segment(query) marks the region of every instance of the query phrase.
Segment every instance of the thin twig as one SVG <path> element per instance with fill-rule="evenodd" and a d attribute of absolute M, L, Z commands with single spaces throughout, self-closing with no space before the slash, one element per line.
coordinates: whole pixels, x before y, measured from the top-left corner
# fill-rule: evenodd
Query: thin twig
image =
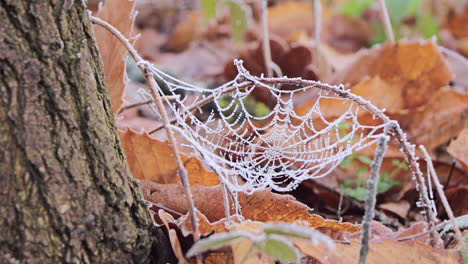
<path fill-rule="evenodd" d="M 420 237 L 429 233 L 435 232 L 442 229 L 443 228 L 449 223 L 449 221 L 445 221 L 430 229 L 420 233 L 405 237 L 401 238 L 398 238 L 397 241 L 400 242 L 409 240 Z"/>
<path fill-rule="evenodd" d="M 428 167 L 435 186 L 445 210 L 452 224 L 457 238 L 462 246 L 462 250 L 467 257 L 468 255 L 468 251 L 465 243 L 464 242 L 463 236 L 459 228 L 452 210 L 445 194 L 443 190 L 443 186 L 441 185 L 434 168 L 431 159 L 424 146 L 420 144 L 420 148 L 423 152 L 425 156 L 427 167 Z"/>
<path fill-rule="evenodd" d="M 379 138 L 374 159 L 370 166 L 371 170 L 370 177 L 367 182 L 367 190 L 366 209 L 362 224 L 361 246 L 360 251 L 360 258 L 359 263 L 364 264 L 368 253 L 369 247 L 370 228 L 371 222 L 374 217 L 374 210 L 376 203 L 377 188 L 380 168 L 387 148 L 387 144 L 389 140 L 388 136 L 385 135 Z"/>
<path fill-rule="evenodd" d="M 314 12 L 314 39 L 315 43 L 314 48 L 314 63 L 318 71 L 319 78 L 322 80 L 326 78 L 325 74 L 326 72 L 324 62 L 321 55 L 321 33 L 322 27 L 321 23 L 322 17 L 322 9 L 321 0 L 314 0 L 313 4 L 314 4 L 313 8 Z"/>
<path fill-rule="evenodd" d="M 129 109 L 144 105 L 152 103 L 154 103 L 154 101 L 153 99 L 150 99 L 132 104 L 122 105 L 116 114 L 116 116 Z M 181 96 L 164 96 L 165 99 L 171 101 L 169 100 L 174 100 L 179 98 Z"/>
<path fill-rule="evenodd" d="M 148 100 L 139 102 L 132 104 L 126 105 L 122 105 L 119 109 L 116 114 L 116 116 L 129 109 L 144 105 L 152 103 L 154 103 L 154 100 L 150 99 Z"/>
<path fill-rule="evenodd" d="M 385 0 L 378 0 L 379 5 L 382 18 L 384 25 L 386 35 L 387 39 L 391 43 L 395 42 L 394 36 L 393 32 L 390 18 L 388 10 L 386 6 Z"/>
<path fill-rule="evenodd" d="M 183 185 L 183 188 L 189 209 L 194 238 L 195 242 L 199 240 L 200 234 L 195 212 L 195 207 L 188 179 L 187 172 L 182 161 L 179 150 L 177 146 L 174 134 L 172 130 L 169 126 L 170 122 L 159 92 L 160 88 L 154 79 L 148 64 L 146 61 L 141 58 L 137 52 L 129 42 L 118 30 L 108 23 L 90 14 L 90 20 L 94 23 L 104 28 L 113 34 L 125 47 L 145 76 L 146 80 L 150 86 L 152 94 L 164 123 L 169 143 L 178 167 L 178 171 Z"/>
<path fill-rule="evenodd" d="M 263 40 L 263 51 L 264 61 L 266 69 L 267 77 L 273 77 L 272 62 L 271 51 L 269 34 L 268 25 L 268 15 L 267 0 L 261 0 L 262 2 L 262 18 Z"/>

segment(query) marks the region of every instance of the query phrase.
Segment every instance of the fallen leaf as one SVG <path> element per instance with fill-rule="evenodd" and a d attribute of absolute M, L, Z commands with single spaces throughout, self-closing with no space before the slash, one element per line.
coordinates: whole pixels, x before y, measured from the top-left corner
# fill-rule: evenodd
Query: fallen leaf
<path fill-rule="evenodd" d="M 104 71 L 106 78 L 106 84 L 110 96 L 113 113 L 116 113 L 122 104 L 121 98 L 127 82 L 127 78 L 125 72 L 125 56 L 127 51 L 117 38 L 113 36 L 110 32 L 98 25 L 93 25 L 96 40 L 104 66 Z M 116 0 L 114 1 L 106 1 L 104 6 L 97 12 L 96 16 L 112 25 L 123 34 L 122 35 L 128 39 L 132 37 L 132 29 L 135 16 L 134 9 L 135 1 L 131 0 Z"/>
<path fill-rule="evenodd" d="M 461 132 L 456 139 L 451 142 L 447 149 L 447 152 L 457 159 L 462 165 L 466 173 L 467 172 L 468 174 L 468 128 L 464 128 Z"/>
<path fill-rule="evenodd" d="M 468 25 L 468 5 L 463 11 L 453 17 L 448 21 L 447 26 L 455 37 L 468 37 L 468 27 L 465 25 Z"/>
<path fill-rule="evenodd" d="M 176 162 L 173 156 L 172 151 L 167 142 L 162 142 L 154 139 L 142 132 L 138 133 L 131 130 L 124 132 L 120 132 L 121 143 L 125 153 L 131 171 L 134 178 L 150 180 L 159 183 L 174 183 L 181 182 L 177 172 L 178 168 Z M 219 179 L 215 173 L 204 168 L 201 162 L 193 154 L 189 156 L 182 155 L 182 160 L 187 171 L 190 184 L 202 184 L 210 186 L 219 185 Z M 182 149 L 181 141 L 178 141 L 179 149 Z"/>
<path fill-rule="evenodd" d="M 449 188 L 445 190 L 445 194 L 454 214 L 456 217 L 468 214 L 468 208 L 465 203 L 460 201 L 467 201 L 468 199 L 468 185 L 464 185 L 466 186 L 461 186 L 457 187 Z M 437 207 L 439 211 L 442 215 L 446 215 L 445 209 L 444 209 L 442 205 L 441 205 Z"/>
<path fill-rule="evenodd" d="M 402 200 L 404 201 L 383 203 L 379 205 L 379 208 L 384 210 L 395 214 L 399 216 L 400 218 L 405 219 L 407 218 L 407 215 L 410 208 L 410 204 L 408 201 Z"/>
<path fill-rule="evenodd" d="M 399 42 L 387 44 L 372 49 L 362 55 L 347 69 L 337 74 L 332 83 L 338 84 L 340 83 L 352 85 L 352 92 L 359 95 L 355 90 L 359 88 L 359 84 L 368 77 L 373 78 L 378 76 L 381 80 L 393 87 L 398 86 L 398 91 L 391 91 L 387 89 L 379 87 L 375 87 L 375 92 L 372 94 L 374 98 L 364 98 L 373 102 L 373 99 L 378 99 L 377 95 L 381 97 L 389 92 L 396 92 L 400 94 L 400 99 L 394 103 L 401 105 L 400 110 L 407 109 L 414 109 L 426 103 L 431 96 L 438 90 L 447 85 L 451 79 L 451 73 L 438 49 L 437 45 L 431 41 L 421 41 L 405 42 L 399 41 Z M 373 103 L 377 106 L 380 107 L 378 103 Z"/>
<path fill-rule="evenodd" d="M 303 204 L 294 200 L 291 195 L 283 195 L 272 193 L 270 188 L 250 195 L 242 193 L 238 193 L 239 204 L 244 218 L 260 222 L 284 222 L 293 223 L 297 221 L 304 221 L 308 223 L 310 227 L 314 228 L 334 238 L 339 238 L 343 232 L 350 233 L 358 232 L 361 226 L 348 223 L 341 223 L 334 220 L 326 220 L 320 216 L 308 214 L 309 208 Z M 212 223 L 225 218 L 224 200 L 222 194 L 221 186 L 210 186 L 196 185 L 191 187 L 192 194 L 196 208 Z M 187 207 L 185 198 L 181 195 L 183 186 L 171 184 L 162 185 L 147 181 L 141 181 L 144 197 L 148 200 L 156 204 L 160 203 L 170 209 L 183 214 L 187 213 Z M 231 214 L 235 213 L 231 208 Z"/>
<path fill-rule="evenodd" d="M 458 263 L 454 257 L 447 252 L 441 252 L 421 243 L 415 242 L 411 245 L 407 243 L 400 243 L 390 239 L 382 238 L 377 242 L 371 241 L 369 252 L 366 259 L 366 264 L 387 264 L 400 263 L 425 264 L 432 263 L 436 264 L 449 263 L 453 264 Z M 330 264 L 328 263 L 339 264 L 358 263 L 361 244 L 357 240 L 352 240 L 349 245 L 341 244 L 337 244 L 335 249 L 331 250 L 322 244 L 313 245 L 313 243 L 302 241 L 295 241 L 294 243 L 304 255 L 309 256 L 313 258 L 322 264 Z"/>

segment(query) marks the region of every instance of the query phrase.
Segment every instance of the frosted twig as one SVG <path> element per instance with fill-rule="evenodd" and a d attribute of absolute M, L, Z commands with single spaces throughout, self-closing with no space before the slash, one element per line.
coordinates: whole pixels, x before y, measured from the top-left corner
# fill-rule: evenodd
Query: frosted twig
<path fill-rule="evenodd" d="M 371 222 L 374 217 L 374 210 L 376 202 L 377 188 L 380 168 L 382 163 L 385 152 L 387 148 L 387 144 L 389 140 L 388 136 L 385 135 L 380 137 L 378 143 L 374 159 L 370 166 L 371 168 L 370 177 L 367 182 L 367 190 L 366 209 L 362 224 L 361 246 L 360 251 L 360 258 L 359 263 L 364 264 L 368 253 L 369 247 L 370 228 Z"/>
<path fill-rule="evenodd" d="M 169 143 L 178 167 L 178 171 L 183 185 L 183 188 L 189 209 L 194 238 L 195 241 L 198 241 L 200 237 L 195 211 L 195 207 L 191 192 L 186 169 L 185 168 L 178 149 L 173 131 L 169 127 L 170 122 L 164 107 L 161 96 L 159 92 L 160 88 L 154 79 L 149 68 L 149 63 L 142 59 L 137 52 L 129 42 L 118 30 L 108 23 L 90 14 L 90 20 L 94 23 L 104 28 L 110 32 L 122 43 L 133 58 L 144 75 L 149 85 L 150 85 L 152 94 L 165 125 Z"/>
<path fill-rule="evenodd" d="M 268 13 L 267 0 L 261 0 L 262 2 L 262 10 L 261 8 L 262 14 L 262 19 L 263 41 L 263 49 L 264 61 L 267 73 L 267 77 L 273 77 L 272 62 L 271 51 L 269 34 L 268 25 Z"/>
<path fill-rule="evenodd" d="M 468 255 L 468 251 L 461 232 L 449 203 L 445 194 L 443 190 L 443 186 L 441 185 L 435 170 L 433 166 L 431 158 L 423 145 L 418 146 L 423 152 L 425 156 L 426 164 L 429 169 L 429 171 L 434 182 L 434 184 L 439 195 L 440 199 L 449 218 L 452 224 L 457 238 L 462 246 L 462 250 L 467 257 Z"/>
<path fill-rule="evenodd" d="M 386 6 L 385 0 L 378 0 L 379 5 L 381 13 L 387 39 L 391 43 L 395 42 L 392 26 L 388 10 Z"/>

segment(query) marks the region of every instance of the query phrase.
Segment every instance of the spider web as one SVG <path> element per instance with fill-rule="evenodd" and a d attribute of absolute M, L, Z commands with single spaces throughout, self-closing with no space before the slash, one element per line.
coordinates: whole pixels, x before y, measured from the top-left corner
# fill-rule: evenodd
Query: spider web
<path fill-rule="evenodd" d="M 363 124 L 360 119 L 368 111 L 352 101 L 340 97 L 337 92 L 321 89 L 315 85 L 294 87 L 294 90 L 281 89 L 262 81 L 267 79 L 251 76 L 242 65 L 242 61 L 234 61 L 240 72 L 234 80 L 214 89 L 203 88 L 186 83 L 168 75 L 152 66 L 150 68 L 155 77 L 166 86 L 166 95 L 168 91 L 176 100 L 170 100 L 165 97 L 166 104 L 174 114 L 177 124 L 170 127 L 180 133 L 191 143 L 191 147 L 198 151 L 205 161 L 218 175 L 221 181 L 232 191 L 249 193 L 269 187 L 277 191 L 291 191 L 301 182 L 308 179 L 324 177 L 340 164 L 345 158 L 354 152 L 374 144 L 384 133 L 385 124 Z M 249 111 L 246 101 L 256 89 L 268 94 L 272 103 L 271 111 L 263 116 L 256 116 Z M 316 94 L 309 110 L 300 113 L 294 109 L 295 102 L 306 94 Z M 200 102 L 211 101 L 215 104 L 207 113 L 203 113 Z M 231 99 L 227 105 L 221 105 L 220 101 L 228 95 Z M 272 80 L 283 82 L 298 80 L 289 78 L 277 78 Z M 142 96 L 148 99 L 152 95 L 142 92 Z M 343 87 L 331 87 L 337 91 L 342 91 Z M 158 114 L 157 108 L 152 104 L 153 111 Z"/>

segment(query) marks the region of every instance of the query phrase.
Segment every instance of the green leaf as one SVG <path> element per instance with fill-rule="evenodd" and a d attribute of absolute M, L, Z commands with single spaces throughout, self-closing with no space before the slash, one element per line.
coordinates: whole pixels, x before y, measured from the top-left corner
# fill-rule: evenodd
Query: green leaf
<path fill-rule="evenodd" d="M 408 1 L 410 2 L 408 6 L 407 11 L 405 15 L 405 17 L 410 16 L 408 15 L 413 15 L 418 14 L 419 10 L 420 12 L 421 1 L 419 0 L 412 0 Z"/>
<path fill-rule="evenodd" d="M 439 25 L 437 21 L 432 14 L 428 13 L 422 15 L 418 17 L 417 24 L 417 26 L 420 31 L 424 37 L 425 38 L 430 38 L 433 36 L 437 36 L 435 37 L 439 38 Z"/>
<path fill-rule="evenodd" d="M 362 187 L 358 187 L 354 188 L 344 188 L 343 191 L 344 193 L 353 198 L 360 201 L 365 201 L 367 197 L 367 189 Z"/>
<path fill-rule="evenodd" d="M 361 16 L 363 12 L 364 11 L 368 8 L 369 8 L 373 1 L 374 0 L 348 0 L 343 6 L 341 10 L 341 13 L 350 17 L 357 18 Z"/>
<path fill-rule="evenodd" d="M 405 0 L 386 0 L 386 5 L 393 23 L 397 23 L 401 22 L 402 19 L 406 17 L 411 3 L 411 1 Z"/>
<path fill-rule="evenodd" d="M 361 155 L 357 156 L 358 159 L 359 160 L 364 163 L 367 164 L 371 165 L 370 164 L 372 163 L 372 159 L 369 157 Z"/>
<path fill-rule="evenodd" d="M 338 128 L 341 130 L 344 130 L 349 129 L 352 125 L 352 123 L 344 121 L 343 121 L 338 124 Z"/>
<path fill-rule="evenodd" d="M 232 1 L 226 1 L 229 6 L 231 11 L 232 27 L 233 33 L 233 37 L 236 42 L 239 42 L 243 40 L 243 35 L 245 31 L 246 31 L 248 26 L 246 13 L 244 9 L 244 6 L 241 6 L 238 2 L 234 1 L 230 0 Z"/>
<path fill-rule="evenodd" d="M 361 177 L 363 173 L 367 172 L 368 170 L 368 168 L 366 167 L 361 167 L 356 170 L 356 175 L 359 177 Z"/>
<path fill-rule="evenodd" d="M 265 254 L 276 260 L 278 260 L 283 263 L 294 262 L 298 260 L 298 254 L 296 250 L 291 243 L 274 238 L 268 238 L 263 241 L 254 244 L 254 247 Z"/>
<path fill-rule="evenodd" d="M 191 249 L 187 253 L 187 257 L 191 257 L 203 252 L 209 250 L 217 249 L 223 246 L 229 245 L 238 240 L 248 238 L 252 240 L 250 233 L 240 232 L 233 232 L 218 234 L 213 235 L 205 239 L 203 239 L 194 244 Z"/>
<path fill-rule="evenodd" d="M 379 194 L 384 193 L 391 189 L 391 188 L 395 186 L 400 185 L 400 182 L 396 180 L 389 179 L 385 179 L 379 182 L 378 181 L 377 189 L 377 193 Z"/>
<path fill-rule="evenodd" d="M 351 155 L 347 157 L 340 163 L 340 168 L 344 169 L 344 168 L 348 167 L 350 163 L 351 163 L 354 158 L 354 155 Z"/>
<path fill-rule="evenodd" d="M 203 14 L 205 20 L 207 21 L 215 17 L 216 17 L 217 5 L 218 0 L 200 0 L 200 7 Z"/>
<path fill-rule="evenodd" d="M 349 187 L 351 184 L 355 182 L 355 180 L 351 179 L 345 179 L 341 184 L 342 189 Z"/>

